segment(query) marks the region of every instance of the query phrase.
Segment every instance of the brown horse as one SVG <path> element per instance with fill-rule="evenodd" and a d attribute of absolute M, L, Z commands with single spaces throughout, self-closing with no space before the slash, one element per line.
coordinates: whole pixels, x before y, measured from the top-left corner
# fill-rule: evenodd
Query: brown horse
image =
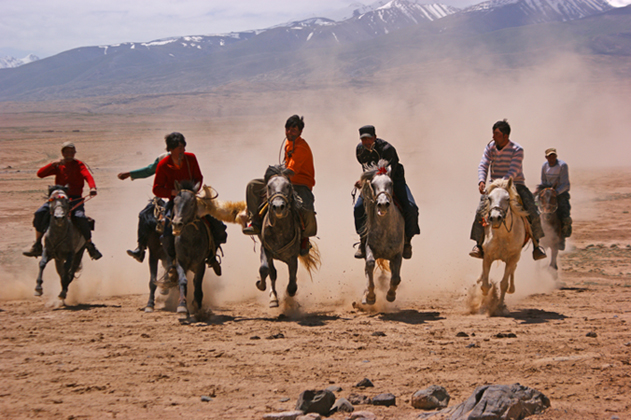
<path fill-rule="evenodd" d="M 542 246 L 550 249 L 550 263 L 549 267 L 558 271 L 557 260 L 558 252 L 565 249 L 565 245 L 561 230 L 562 228 L 561 222 L 557 212 L 558 211 L 557 194 L 555 187 L 547 184 L 542 184 L 537 187 L 535 194 L 535 198 L 541 214 L 542 225 L 545 235 L 540 241 Z"/>

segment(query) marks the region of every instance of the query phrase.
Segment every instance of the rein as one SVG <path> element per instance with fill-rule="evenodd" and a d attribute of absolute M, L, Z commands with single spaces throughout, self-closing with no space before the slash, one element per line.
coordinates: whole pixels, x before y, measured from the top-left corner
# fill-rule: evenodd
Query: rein
<path fill-rule="evenodd" d="M 73 201 L 78 201 L 69 211 L 69 215 L 75 209 L 86 202 L 95 197 L 96 196 L 88 195 L 75 200 L 70 200 Z"/>
<path fill-rule="evenodd" d="M 514 216 L 512 211 L 510 211 L 511 219 L 511 227 L 509 228 L 506 224 L 506 219 L 510 209 L 510 205 L 507 210 L 502 209 L 500 206 L 495 206 L 490 209 L 490 211 L 494 210 L 498 210 L 499 211 L 501 216 L 502 216 L 502 223 L 499 224 L 501 225 L 503 223 L 509 233 L 511 232 L 514 224 Z M 488 225 L 488 222 L 485 223 Z"/>
<path fill-rule="evenodd" d="M 288 243 L 278 250 L 274 250 L 266 243 L 263 231 L 261 233 L 260 237 L 262 245 L 272 252 L 272 254 L 279 255 L 290 249 L 300 240 L 301 232 L 301 227 L 299 221 L 295 221 L 294 235 Z M 291 202 L 289 197 L 281 192 L 277 192 L 267 199 L 266 206 L 275 198 L 280 198 L 287 204 L 290 214 L 294 217 L 294 211 L 291 206 Z M 275 220 L 271 220 L 274 218 L 273 211 L 268 210 L 267 215 L 267 220 L 268 224 L 263 223 L 263 230 L 265 230 L 267 226 L 271 227 L 275 227 Z"/>

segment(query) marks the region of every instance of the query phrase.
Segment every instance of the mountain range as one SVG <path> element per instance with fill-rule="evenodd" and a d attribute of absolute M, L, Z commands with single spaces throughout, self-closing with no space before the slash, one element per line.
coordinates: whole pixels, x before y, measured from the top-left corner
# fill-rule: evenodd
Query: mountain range
<path fill-rule="evenodd" d="M 513 56 L 513 51 L 522 53 L 521 61 L 569 49 L 583 53 L 628 58 L 631 54 L 631 6 L 615 9 L 604 0 L 489 0 L 464 9 L 438 4 L 424 4 L 411 0 L 378 1 L 369 7 L 361 5 L 344 11 L 342 21 L 326 17 L 316 17 L 259 30 L 217 35 L 205 35 L 169 38 L 147 42 L 77 48 L 14 68 L 0 69 L 0 101 L 77 98 L 106 95 L 199 92 L 236 82 L 302 83 L 307 80 L 352 81 L 384 69 L 448 57 L 461 59 L 482 48 L 493 51 L 498 56 Z M 519 65 L 512 57 L 505 65 Z"/>

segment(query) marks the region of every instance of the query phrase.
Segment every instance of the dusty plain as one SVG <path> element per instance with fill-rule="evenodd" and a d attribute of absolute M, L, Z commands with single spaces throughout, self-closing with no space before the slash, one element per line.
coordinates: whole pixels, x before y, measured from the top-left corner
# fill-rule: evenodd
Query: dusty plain
<path fill-rule="evenodd" d="M 403 264 L 403 280 L 396 303 L 386 305 L 382 291 L 374 308 L 357 308 L 364 282 L 361 262 L 354 259 L 350 189 L 360 170 L 353 157 L 357 126 L 371 121 L 339 118 L 306 117 L 305 137 L 314 149 L 318 182 L 315 190 L 320 229 L 318 242 L 323 258 L 322 270 L 310 278 L 303 270 L 299 274 L 299 292 L 294 302 L 285 302 L 279 311 L 267 308 L 267 295 L 255 290 L 259 249 L 233 225 L 228 227 L 222 278 L 206 273 L 204 306 L 207 314 L 200 322 L 180 323 L 169 300 L 156 313 L 146 313 L 148 268 L 125 255 L 125 250 L 135 246 L 136 214 L 150 197 L 150 180 L 119 182 L 115 173 L 149 164 L 162 149 L 164 133 L 182 130 L 189 142 L 188 150 L 198 154 L 206 182 L 215 187 L 223 199 L 242 200 L 245 183 L 277 160 L 284 119 L 292 113 L 290 105 L 271 116 L 226 117 L 238 109 L 188 114 L 114 112 L 110 103 L 100 113 L 93 103 L 56 112 L 54 104 L 34 111 L 19 104 L 4 105 L 0 123 L 0 376 L 0 418 L 92 419 L 115 418 L 261 419 L 265 413 L 292 410 L 301 391 L 339 385 L 338 395 L 393 393 L 397 399 L 396 407 L 356 406 L 356 410 L 373 411 L 379 419 L 413 419 L 420 413 L 409 404 L 413 392 L 435 384 L 445 387 L 451 396 L 450 407 L 463 401 L 480 385 L 519 383 L 539 390 L 551 399 L 551 408 L 532 419 L 629 419 L 631 410 L 631 168 L 591 168 L 587 159 L 572 167 L 574 234 L 561 258 L 557 279 L 547 270 L 545 262 L 535 264 L 526 249 L 516 275 L 517 294 L 508 298 L 509 315 L 500 317 L 469 313 L 466 296 L 481 270 L 480 263 L 468 257 L 468 231 L 476 203 L 475 181 L 467 181 L 467 195 L 444 200 L 426 169 L 435 171 L 435 149 L 394 136 L 415 128 L 402 125 L 386 127 L 381 116 L 373 119 L 384 138 L 396 143 L 421 211 L 422 235 L 414 239 L 414 258 Z M 59 145 L 68 139 L 76 142 L 79 159 L 91 165 L 100 194 L 85 206 L 97 222 L 95 241 L 106 256 L 95 263 L 85 257 L 82 275 L 71 284 L 66 307 L 54 308 L 60 283 L 51 263 L 45 272 L 44 297 L 33 298 L 37 262 L 20 254 L 32 241 L 31 218 L 51 180 L 38 180 L 35 171 L 59 156 Z M 480 154 L 490 135 L 485 132 L 455 166 L 468 167 L 456 176 L 473 180 Z M 527 157 L 529 187 L 534 187 L 546 144 L 540 142 Z M 376 387 L 359 390 L 353 386 L 367 377 Z M 286 268 L 279 263 L 281 296 L 286 285 Z M 193 109 L 198 98 L 182 98 Z M 436 139 L 439 128 L 422 133 Z M 333 414 L 332 419 L 345 419 L 347 414 Z M 487 131 L 492 121 L 481 121 Z"/>

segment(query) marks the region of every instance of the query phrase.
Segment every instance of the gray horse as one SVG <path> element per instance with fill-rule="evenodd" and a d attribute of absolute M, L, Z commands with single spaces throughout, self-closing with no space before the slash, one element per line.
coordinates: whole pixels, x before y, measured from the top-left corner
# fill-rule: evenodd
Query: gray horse
<path fill-rule="evenodd" d="M 557 212 L 558 208 L 556 185 L 540 184 L 535 193 L 535 198 L 541 214 L 542 225 L 545 235 L 541 240 L 541 246 L 551 249 L 550 262 L 549 267 L 554 270 L 556 277 L 558 268 L 557 261 L 559 250 L 565 250 L 565 245 L 563 239 L 561 222 Z"/>
<path fill-rule="evenodd" d="M 362 303 L 371 305 L 375 303 L 376 297 L 374 290 L 374 270 L 377 262 L 384 267 L 380 260 L 388 260 L 391 273 L 390 286 L 385 299 L 392 303 L 396 297 L 396 290 L 401 281 L 400 273 L 404 243 L 404 220 L 402 214 L 393 201 L 393 183 L 390 175 L 391 169 L 386 160 L 380 160 L 377 164 L 370 167 L 362 175 L 360 179 L 362 185 L 361 192 L 364 202 L 366 217 L 366 229 L 364 235 L 366 239 L 365 271 L 367 279 L 367 287 L 364 293 Z"/>
<path fill-rule="evenodd" d="M 203 295 L 202 283 L 206 267 L 206 258 L 210 255 L 214 255 L 216 248 L 209 226 L 205 221 L 197 217 L 197 204 L 196 193 L 201 185 L 186 181 L 181 184 L 176 181 L 175 186 L 178 193 L 174 199 L 173 214 L 171 224 L 175 238 L 175 251 L 176 257 L 174 263 L 177 274 L 180 295 L 176 313 L 189 315 L 186 298 L 187 294 L 187 279 L 186 275 L 188 271 L 194 271 L 194 300 L 195 312 L 201 311 Z"/>
<path fill-rule="evenodd" d="M 68 288 L 75 276 L 76 272 L 80 269 L 82 257 L 86 247 L 86 240 L 72 221 L 70 216 L 71 210 L 66 188 L 61 186 L 49 187 L 49 204 L 51 220 L 49 227 L 44 236 L 42 257 L 39 263 L 39 273 L 36 281 L 35 296 L 41 296 L 43 292 L 43 272 L 47 264 L 51 259 L 55 260 L 56 269 L 60 277 L 62 289 L 58 297 L 63 305 L 67 296 Z"/>
<path fill-rule="evenodd" d="M 260 280 L 256 282 L 257 288 L 262 291 L 266 291 L 266 280 L 269 275 L 271 282 L 270 299 L 269 306 L 273 308 L 279 306 L 276 288 L 277 271 L 273 262 L 274 258 L 287 264 L 289 273 L 289 281 L 286 291 L 288 296 L 293 297 L 297 291 L 297 272 L 299 259 L 309 273 L 320 264 L 319 254 L 315 245 L 311 248 L 309 254 L 300 257 L 301 231 L 301 223 L 299 214 L 301 202 L 288 177 L 294 173 L 282 165 L 268 167 L 265 175 L 267 204 L 267 211 L 264 217 L 261 232 L 258 236 L 262 244 L 260 258 L 261 265 L 259 270 Z"/>

